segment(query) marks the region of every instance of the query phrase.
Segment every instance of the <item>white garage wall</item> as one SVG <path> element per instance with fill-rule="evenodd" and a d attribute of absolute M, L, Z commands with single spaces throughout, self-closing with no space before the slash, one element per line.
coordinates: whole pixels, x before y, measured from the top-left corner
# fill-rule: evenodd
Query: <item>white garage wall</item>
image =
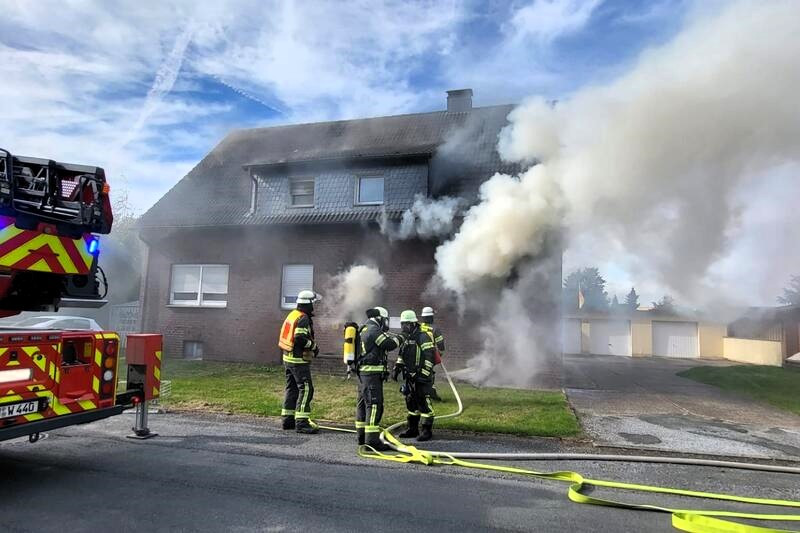
<path fill-rule="evenodd" d="M 591 320 L 590 327 L 590 337 L 591 353 L 599 355 L 608 355 L 631 356 L 632 352 L 630 321 Z"/>
<path fill-rule="evenodd" d="M 581 320 L 577 319 L 565 319 L 562 332 L 563 336 L 562 348 L 564 354 L 578 354 L 582 352 L 581 347 Z"/>
<path fill-rule="evenodd" d="M 695 358 L 699 357 L 699 349 L 698 326 L 696 322 L 677 322 L 653 321 L 652 325 L 653 331 L 653 354 L 657 356 L 683 358 Z"/>

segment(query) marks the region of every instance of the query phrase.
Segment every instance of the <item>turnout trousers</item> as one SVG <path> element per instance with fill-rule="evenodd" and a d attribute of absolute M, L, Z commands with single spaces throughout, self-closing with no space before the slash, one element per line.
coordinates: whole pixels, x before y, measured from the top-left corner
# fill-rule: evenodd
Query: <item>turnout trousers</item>
<path fill-rule="evenodd" d="M 311 411 L 311 402 L 313 398 L 314 389 L 311 375 L 310 364 L 299 364 L 285 363 L 285 375 L 286 379 L 284 403 L 283 402 L 282 416 L 287 417 L 292 417 L 299 421 L 309 419 Z"/>
<path fill-rule="evenodd" d="M 412 387 L 410 393 L 405 396 L 405 399 L 408 413 L 409 421 L 416 420 L 423 427 L 429 428 L 433 425 L 434 417 L 434 412 L 431 400 L 432 390 L 433 384 L 428 382 L 415 382 Z"/>
<path fill-rule="evenodd" d="M 359 442 L 361 439 L 362 432 L 366 434 L 366 443 L 372 443 L 379 442 L 380 426 L 384 408 L 383 389 L 383 378 L 382 373 L 363 373 L 359 375 L 359 384 L 356 411 L 356 428 L 359 434 Z"/>

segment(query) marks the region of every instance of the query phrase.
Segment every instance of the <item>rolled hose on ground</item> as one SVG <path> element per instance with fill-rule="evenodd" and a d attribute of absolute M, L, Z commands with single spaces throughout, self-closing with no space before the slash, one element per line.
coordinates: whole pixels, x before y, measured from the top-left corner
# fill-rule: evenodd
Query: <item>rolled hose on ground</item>
<path fill-rule="evenodd" d="M 404 463 L 418 463 L 426 465 L 447 465 L 524 475 L 532 477 L 569 483 L 568 498 L 577 503 L 636 510 L 643 510 L 670 514 L 673 527 L 687 532 L 748 533 L 781 532 L 788 531 L 734 522 L 722 518 L 780 521 L 800 521 L 800 515 L 753 513 L 699 509 L 678 509 L 646 504 L 636 504 L 589 496 L 582 492 L 586 487 L 598 487 L 681 496 L 760 505 L 800 508 L 800 501 L 769 499 L 609 481 L 584 478 L 580 473 L 568 471 L 542 472 L 507 466 L 473 462 L 466 459 L 503 460 L 574 460 L 645 462 L 734 468 L 794 474 L 800 473 L 798 468 L 737 462 L 709 460 L 680 457 L 661 457 L 587 454 L 519 453 L 472 453 L 423 450 L 400 442 L 391 432 L 405 424 L 400 421 L 382 431 L 381 440 L 394 450 L 394 454 L 380 452 L 367 446 L 360 447 L 358 452 L 361 457 Z M 435 417 L 440 419 L 458 417 L 463 411 L 463 404 L 456 388 L 444 365 L 443 370 L 459 406 L 455 412 Z"/>

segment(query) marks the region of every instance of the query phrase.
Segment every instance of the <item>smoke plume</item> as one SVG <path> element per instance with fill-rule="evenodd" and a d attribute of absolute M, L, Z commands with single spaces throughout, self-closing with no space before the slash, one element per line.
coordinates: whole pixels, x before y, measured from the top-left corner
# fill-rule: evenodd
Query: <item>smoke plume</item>
<path fill-rule="evenodd" d="M 384 285 L 384 279 L 377 267 L 360 264 L 356 264 L 332 277 L 325 289 L 325 298 L 324 302 L 328 311 L 326 318 L 332 322 L 338 324 L 349 321 L 358 321 L 363 319 L 365 310 L 378 304 L 379 293 Z"/>
<path fill-rule="evenodd" d="M 381 231 L 392 240 L 403 240 L 413 238 L 419 238 L 425 240 L 449 236 L 453 230 L 456 217 L 463 204 L 460 198 L 446 196 L 435 199 L 429 198 L 422 195 L 417 195 L 411 208 L 404 212 L 399 223 L 390 220 L 384 216 L 381 220 Z"/>
<path fill-rule="evenodd" d="M 763 2 L 743 1 L 727 4 L 721 12 L 694 12 L 683 30 L 668 43 L 644 52 L 628 72 L 606 84 L 583 88 L 555 106 L 538 97 L 529 100 L 510 114 L 510 125 L 501 133 L 499 148 L 504 159 L 535 164 L 519 176 L 495 175 L 481 187 L 480 203 L 469 210 L 458 233 L 436 251 L 437 273 L 445 287 L 459 294 L 467 307 L 483 306 L 469 296 L 487 287 L 495 287 L 498 305 L 491 317 L 517 315 L 537 298 L 522 283 L 546 258 L 546 243 L 564 227 L 570 239 L 572 253 L 581 255 L 580 243 L 593 242 L 591 264 L 608 257 L 594 253 L 620 254 L 618 260 L 686 301 L 699 305 L 714 291 L 715 269 L 741 232 L 740 218 L 748 205 L 740 200 L 778 169 L 796 168 L 800 158 L 800 105 L 796 102 L 800 81 L 800 21 L 797 3 L 791 0 Z M 477 376 L 487 380 L 501 368 L 514 368 L 515 382 L 536 374 L 539 349 L 553 333 L 521 330 L 513 340 L 489 348 L 477 361 L 485 361 L 490 353 L 495 363 Z M 498 319 L 492 329 L 497 332 L 504 322 Z"/>

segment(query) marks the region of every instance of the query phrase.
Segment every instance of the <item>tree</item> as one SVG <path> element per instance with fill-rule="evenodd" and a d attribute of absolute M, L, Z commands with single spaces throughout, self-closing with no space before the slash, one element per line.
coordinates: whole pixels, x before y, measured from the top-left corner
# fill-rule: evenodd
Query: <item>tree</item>
<path fill-rule="evenodd" d="M 800 305 L 800 275 L 793 275 L 789 283 L 789 286 L 783 289 L 784 294 L 778 297 L 777 299 L 779 303 L 787 305 Z"/>
<path fill-rule="evenodd" d="M 584 308 L 588 310 L 595 310 L 604 311 L 609 309 L 609 301 L 605 286 L 606 282 L 600 274 L 597 268 L 591 267 L 581 269 L 571 273 L 564 280 L 563 288 L 564 306 L 569 309 L 574 309 L 578 308 L 578 299 L 579 287 L 584 299 Z"/>
<path fill-rule="evenodd" d="M 630 292 L 626 295 L 625 306 L 631 310 L 636 310 L 639 306 L 639 296 L 636 292 L 634 288 L 632 287 Z"/>
<path fill-rule="evenodd" d="M 656 302 L 652 302 L 654 311 L 663 314 L 675 315 L 676 311 L 674 298 L 668 295 L 664 295 L 660 301 Z"/>
<path fill-rule="evenodd" d="M 620 303 L 616 294 L 615 294 L 612 299 L 611 305 L 612 309 L 616 309 L 620 307 Z"/>

